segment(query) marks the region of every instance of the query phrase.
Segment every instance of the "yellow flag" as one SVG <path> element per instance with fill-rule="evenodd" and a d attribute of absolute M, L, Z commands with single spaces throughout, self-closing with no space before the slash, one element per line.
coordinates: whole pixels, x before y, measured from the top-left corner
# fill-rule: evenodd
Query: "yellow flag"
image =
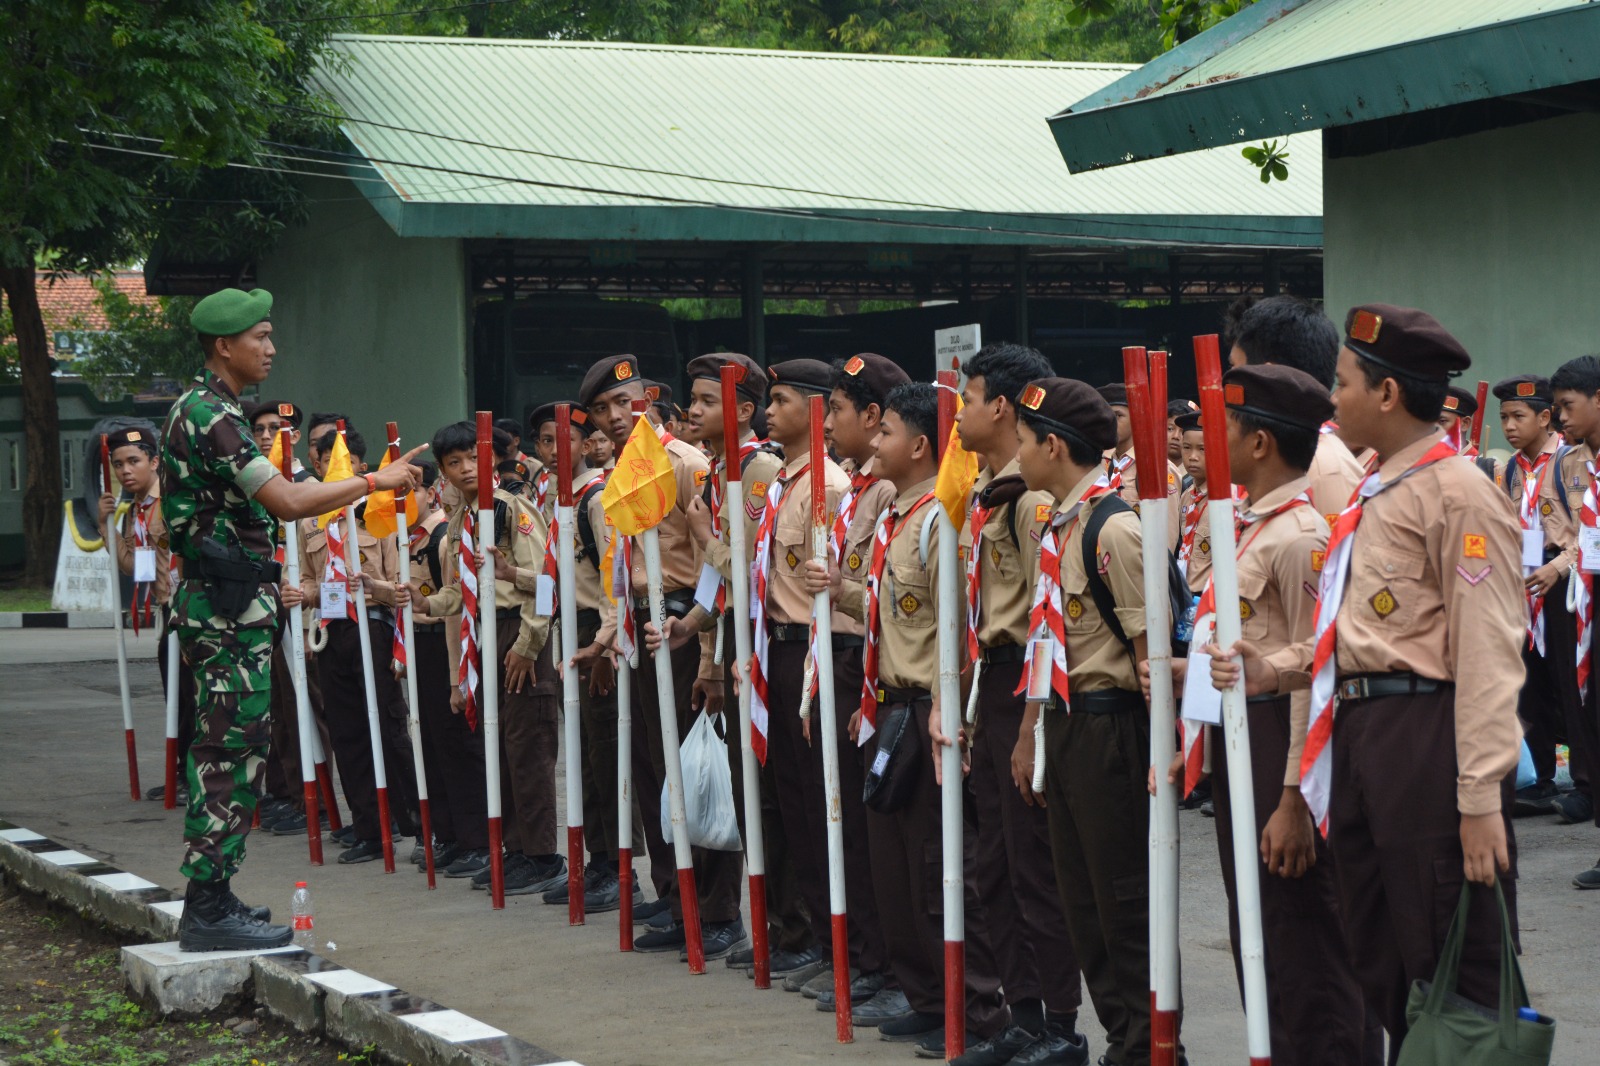
<path fill-rule="evenodd" d="M 393 537 L 397 531 L 396 500 L 393 490 L 382 490 L 369 495 L 364 514 L 364 522 L 369 533 L 381 540 Z M 408 529 L 415 525 L 417 514 L 417 506 L 414 493 L 409 493 L 405 498 L 405 512 Z M 380 471 L 390 463 L 387 447 L 379 466 Z"/>
<path fill-rule="evenodd" d="M 676 503 L 676 483 L 667 452 L 647 418 L 639 418 L 602 492 L 601 500 L 605 513 L 622 535 L 633 536 L 658 525 Z"/>
<path fill-rule="evenodd" d="M 328 464 L 323 481 L 329 483 L 350 478 L 355 476 L 350 455 L 343 434 L 337 434 L 331 451 Z M 319 516 L 316 522 L 317 527 L 325 529 L 330 522 L 343 514 L 344 508 L 340 507 Z"/>
<path fill-rule="evenodd" d="M 272 469 L 281 473 L 283 465 L 282 440 L 283 435 L 276 432 L 273 436 L 273 442 L 268 456 Z"/>
<path fill-rule="evenodd" d="M 978 475 L 978 456 L 962 447 L 957 426 L 952 422 L 949 439 L 940 463 L 934 490 L 936 497 L 944 507 L 956 531 L 960 533 L 965 523 L 970 495 Z M 961 407 L 961 400 L 957 397 L 957 412 Z"/>

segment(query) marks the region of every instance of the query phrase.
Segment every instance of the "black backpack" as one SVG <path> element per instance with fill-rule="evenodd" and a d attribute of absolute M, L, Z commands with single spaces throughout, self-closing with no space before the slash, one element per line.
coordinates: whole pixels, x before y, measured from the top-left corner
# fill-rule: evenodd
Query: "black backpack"
<path fill-rule="evenodd" d="M 1117 619 L 1115 598 L 1099 571 L 1095 552 L 1101 531 L 1111 516 L 1134 510 L 1119 497 L 1113 495 L 1100 502 L 1094 509 L 1085 525 L 1082 541 L 1083 564 L 1087 575 L 1089 591 L 1099 613 L 1119 642 L 1133 655 L 1133 645 Z M 1195 601 L 1174 555 L 1168 551 L 1168 589 L 1172 627 L 1172 652 L 1174 657 L 1186 656 L 1193 623 L 1191 611 Z"/>

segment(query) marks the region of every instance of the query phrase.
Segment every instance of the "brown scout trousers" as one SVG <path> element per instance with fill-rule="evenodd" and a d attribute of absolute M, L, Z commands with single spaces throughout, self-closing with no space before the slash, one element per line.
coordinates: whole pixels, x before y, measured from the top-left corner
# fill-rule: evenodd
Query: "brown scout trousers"
<path fill-rule="evenodd" d="M 777 802 L 802 898 L 809 916 L 813 939 L 829 954 L 832 942 L 827 835 L 827 805 L 823 777 L 820 713 L 820 699 L 811 703 L 811 741 L 804 739 L 799 711 L 802 695 L 808 641 L 771 641 L 770 646 L 768 766 L 772 769 Z M 865 808 L 861 798 L 864 774 L 856 745 L 848 736 L 848 723 L 859 705 L 862 682 L 860 650 L 834 651 L 834 690 L 843 826 L 850 965 L 865 973 L 881 973 L 887 966 L 872 890 L 870 864 L 864 832 Z"/>
<path fill-rule="evenodd" d="M 591 868 L 616 869 L 618 824 L 617 797 L 617 730 L 615 689 L 605 695 L 592 695 L 589 689 L 591 671 L 586 667 L 579 675 L 578 684 L 581 737 L 582 786 L 585 844 Z M 592 645 L 599 628 L 599 611 L 579 609 L 576 652 Z"/>
<path fill-rule="evenodd" d="M 510 693 L 504 686 L 503 660 L 517 641 L 521 622 L 520 611 L 497 610 L 497 658 L 494 670 L 501 680 L 499 709 L 501 740 L 500 751 L 503 842 L 507 854 L 519 852 L 529 857 L 557 855 L 555 769 L 560 730 L 558 697 L 549 694 L 549 677 L 554 676 L 547 644 L 518 693 Z"/>
<path fill-rule="evenodd" d="M 774 775 L 774 762 L 770 756 L 760 768 L 760 808 L 763 839 L 769 944 L 769 951 L 800 952 L 816 945 L 807 910 L 801 898 L 794 855 L 788 843 L 778 803 L 778 788 Z M 723 614 L 725 715 L 733 732 L 728 736 L 735 805 L 742 840 L 746 840 L 743 792 L 743 739 L 736 734 L 741 725 L 733 681 L 734 639 L 731 629 L 732 611 Z"/>
<path fill-rule="evenodd" d="M 643 626 L 652 619 L 647 611 L 639 611 L 635 616 L 639 641 L 639 666 L 633 677 L 632 709 L 634 785 L 651 861 L 651 876 L 659 898 L 669 898 L 674 919 L 682 919 L 673 846 L 665 842 L 660 828 L 662 783 L 666 775 L 654 657 L 643 645 Z M 696 847 L 691 850 L 702 924 L 731 922 L 739 917 L 743 863 L 742 852 L 709 850 Z M 691 709 L 692 688 L 698 674 L 702 648 L 698 640 L 691 640 L 670 653 L 680 743 L 701 712 Z M 737 728 L 727 729 L 725 739 L 737 744 Z"/>
<path fill-rule="evenodd" d="M 1592 768 L 1600 738 L 1600 724 L 1593 704 L 1586 702 L 1580 693 L 1573 665 L 1576 653 L 1576 618 L 1565 607 L 1568 578 L 1563 576 L 1544 597 L 1543 615 L 1545 626 L 1546 653 L 1543 657 L 1525 643 L 1523 658 L 1527 677 L 1518 699 L 1518 713 L 1523 723 L 1539 784 L 1552 783 L 1556 768 L 1556 744 L 1564 742 L 1569 745 L 1571 775 L 1578 793 L 1592 797 Z"/>
<path fill-rule="evenodd" d="M 1335 720 L 1328 839 L 1334 859 L 1350 957 L 1366 998 L 1390 1035 L 1390 1063 L 1395 1061 L 1406 1030 L 1405 1005 L 1413 980 L 1432 981 L 1441 948 L 1459 902 L 1464 876 L 1457 797 L 1453 684 L 1434 692 L 1342 701 Z M 1499 911 L 1492 891 L 1473 889 L 1457 990 L 1465 998 L 1492 1007 L 1498 1003 L 1501 932 Z M 1516 940 L 1516 846 L 1510 818 L 1515 771 L 1502 781 L 1502 812 L 1512 870 L 1500 878 Z"/>
<path fill-rule="evenodd" d="M 342 619 L 329 622 L 327 645 L 316 655 L 332 748 L 337 753 L 339 774 L 351 809 L 351 820 L 358 841 L 380 841 L 390 828 L 379 826 L 374 767 L 365 695 L 360 636 L 357 622 Z M 369 626 L 381 740 L 383 747 L 391 817 L 405 833 L 414 833 L 416 801 L 414 771 L 406 723 L 408 711 L 398 684 L 391 671 L 392 628 L 387 624 L 369 618 Z"/>
<path fill-rule="evenodd" d="M 976 884 L 987 908 L 996 956 L 1007 999 L 1011 1002 L 1040 999 L 1051 1013 L 1075 1013 L 1081 1005 L 1082 991 L 1077 960 L 1063 914 L 1051 864 L 1048 811 L 1025 802 L 1012 777 L 1011 760 L 1024 714 L 1024 699 L 1014 694 L 1024 666 L 1023 662 L 984 664 L 979 679 L 979 713 L 972 745 L 970 782 L 977 819 Z"/>
<path fill-rule="evenodd" d="M 1261 833 L 1281 800 L 1289 746 L 1290 698 L 1254 699 L 1247 705 L 1256 833 L 1248 843 L 1259 878 L 1273 1066 L 1350 1066 L 1363 1061 L 1364 1003 L 1345 946 L 1335 871 L 1326 842 L 1314 831 L 1316 862 L 1301 878 L 1287 878 L 1267 873 L 1259 859 Z M 1206 742 L 1210 747 L 1218 850 L 1229 907 L 1230 939 L 1242 996 L 1243 976 L 1240 962 L 1230 795 L 1226 751 L 1221 729 L 1209 728 Z"/>
<path fill-rule="evenodd" d="M 940 786 L 935 782 L 927 720 L 932 700 L 925 694 L 912 703 L 913 713 L 900 743 L 913 745 L 912 760 L 918 775 L 914 792 L 902 809 L 886 815 L 867 809 L 866 816 L 874 895 L 890 968 L 914 1011 L 938 1015 L 944 1011 L 944 979 L 943 877 Z M 979 896 L 973 871 L 976 852 L 970 801 L 964 804 L 967 824 L 964 829 L 966 1018 L 969 1041 L 988 1038 L 1006 1025 L 1009 1018 L 989 938 L 983 900 Z M 878 747 L 871 741 L 857 750 L 865 773 Z M 879 720 L 897 705 L 891 692 L 888 701 L 879 708 Z"/>
<path fill-rule="evenodd" d="M 1133 705 L 1108 713 L 1090 713 L 1082 703 L 1067 715 L 1056 705 L 1044 711 L 1046 755 L 1045 793 L 1056 882 L 1078 961 L 1096 1013 L 1107 1035 L 1107 1058 L 1123 1066 L 1143 1066 L 1150 1061 L 1148 886 L 1149 799 L 1145 785 L 1149 760 L 1149 721 L 1139 694 L 1123 692 Z M 1120 689 L 1093 693 L 1100 698 Z"/>
<path fill-rule="evenodd" d="M 271 662 L 272 686 L 271 710 L 272 754 L 268 761 L 266 788 L 272 794 L 288 800 L 297 811 L 304 812 L 304 790 L 301 776 L 298 712 L 291 671 L 286 657 L 289 650 L 287 635 L 280 635 L 280 642 L 274 650 Z M 324 713 L 317 667 L 313 659 L 306 664 L 306 683 L 313 724 L 317 730 L 322 749 L 331 764 L 335 759 Z M 337 768 L 329 765 L 330 774 Z"/>
<path fill-rule="evenodd" d="M 459 617 L 452 617 L 440 624 L 414 626 L 415 647 L 410 649 L 412 668 L 417 670 L 418 713 L 424 751 L 432 829 L 438 842 L 475 850 L 488 848 L 486 787 L 482 730 L 469 728 L 464 714 L 452 710 L 450 702 L 457 683 L 450 671 L 447 641 L 459 639 Z"/>

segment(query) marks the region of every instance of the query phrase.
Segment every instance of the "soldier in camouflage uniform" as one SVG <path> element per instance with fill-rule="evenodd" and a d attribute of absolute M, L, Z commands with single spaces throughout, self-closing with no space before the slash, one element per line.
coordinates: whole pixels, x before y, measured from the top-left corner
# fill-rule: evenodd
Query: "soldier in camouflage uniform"
<path fill-rule="evenodd" d="M 375 489 L 414 488 L 418 472 L 404 460 L 378 474 L 331 483 L 294 483 L 284 479 L 255 445 L 237 399 L 242 388 L 265 380 L 275 353 L 270 338 L 271 293 L 228 289 L 201 300 L 190 316 L 206 355 L 205 369 L 173 406 L 163 431 L 162 513 L 182 572 L 172 595 L 173 622 L 185 664 L 197 681 L 197 723 L 187 765 L 190 798 L 185 823 L 186 855 L 181 869 L 190 882 L 180 929 L 181 950 L 241 950 L 282 946 L 292 935 L 288 926 L 270 924 L 266 908 L 247 908 L 232 892 L 229 881 L 242 862 L 251 818 L 257 802 L 270 734 L 271 651 L 277 636 L 278 568 L 272 557 L 279 522 L 343 507 Z"/>

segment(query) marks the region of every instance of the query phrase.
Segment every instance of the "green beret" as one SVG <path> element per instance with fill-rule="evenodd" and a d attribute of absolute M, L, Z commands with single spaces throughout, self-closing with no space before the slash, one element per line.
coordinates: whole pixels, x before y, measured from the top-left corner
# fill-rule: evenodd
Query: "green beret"
<path fill-rule="evenodd" d="M 248 293 L 234 288 L 227 288 L 207 296 L 196 304 L 191 313 L 191 324 L 198 333 L 221 337 L 232 336 L 251 328 L 269 317 L 272 304 L 272 294 L 264 289 L 256 289 Z"/>

